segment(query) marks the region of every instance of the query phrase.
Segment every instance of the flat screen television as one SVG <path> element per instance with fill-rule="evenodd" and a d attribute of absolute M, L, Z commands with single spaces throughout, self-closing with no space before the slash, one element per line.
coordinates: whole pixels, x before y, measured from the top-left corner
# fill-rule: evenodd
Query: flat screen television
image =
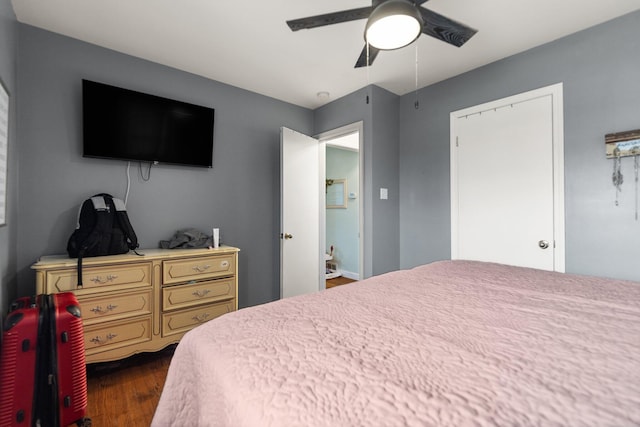
<path fill-rule="evenodd" d="M 89 157 L 114 159 L 206 167 L 212 167 L 214 120 L 214 109 L 82 79 L 83 119 L 83 157 Z"/>

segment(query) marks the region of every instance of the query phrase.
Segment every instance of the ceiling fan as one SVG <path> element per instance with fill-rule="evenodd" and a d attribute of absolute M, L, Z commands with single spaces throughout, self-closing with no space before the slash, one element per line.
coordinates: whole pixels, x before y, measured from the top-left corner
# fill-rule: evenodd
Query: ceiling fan
<path fill-rule="evenodd" d="M 423 33 L 460 48 L 467 41 L 478 31 L 420 6 L 428 0 L 372 0 L 372 6 L 347 10 L 287 21 L 288 26 L 294 31 L 313 28 L 362 19 L 367 19 L 367 24 L 365 30 L 365 39 L 366 43 L 356 63 L 355 68 L 370 66 L 378 54 L 380 50 L 391 50 L 406 46 L 414 41 Z M 380 30 L 379 34 L 383 37 L 396 36 L 404 39 L 395 44 L 375 41 L 375 30 Z M 382 22 L 389 23 L 395 22 L 398 26 L 382 28 Z"/>

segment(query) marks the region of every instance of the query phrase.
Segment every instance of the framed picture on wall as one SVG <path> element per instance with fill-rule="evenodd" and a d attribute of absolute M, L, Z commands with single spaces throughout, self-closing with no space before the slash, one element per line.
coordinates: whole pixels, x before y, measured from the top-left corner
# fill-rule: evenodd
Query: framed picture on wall
<path fill-rule="evenodd" d="M 6 205 L 7 201 L 7 181 L 8 173 L 7 169 L 8 165 L 8 150 L 9 106 L 9 94 L 1 79 L 0 80 L 0 226 L 5 225 L 6 223 L 6 215 L 7 209 Z"/>
<path fill-rule="evenodd" d="M 346 179 L 326 179 L 326 208 L 330 209 L 334 209 L 338 208 L 345 209 L 347 208 L 347 194 Z"/>

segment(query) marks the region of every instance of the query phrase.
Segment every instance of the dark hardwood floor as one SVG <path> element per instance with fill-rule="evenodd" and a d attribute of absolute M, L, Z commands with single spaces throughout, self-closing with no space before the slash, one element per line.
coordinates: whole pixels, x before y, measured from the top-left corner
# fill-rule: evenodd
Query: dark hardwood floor
<path fill-rule="evenodd" d="M 88 396 L 87 417 L 91 418 L 92 426 L 96 427 L 127 426 L 149 426 L 153 417 L 165 380 L 171 358 L 175 349 L 175 344 L 157 353 L 145 353 L 136 355 L 120 361 L 91 364 L 87 366 L 87 380 Z"/>
<path fill-rule="evenodd" d="M 175 349 L 175 344 L 157 353 L 145 353 L 133 356 L 120 361 L 87 365 L 87 376 L 88 398 L 87 416 L 91 418 L 93 427 L 149 426 L 152 419 L 163 388 L 171 358 Z M 331 288 L 355 281 L 342 277 L 327 280 L 326 287 Z"/>
<path fill-rule="evenodd" d="M 326 288 L 328 289 L 333 287 L 342 285 L 354 282 L 355 280 L 350 279 L 343 277 L 338 277 L 336 278 L 327 280 L 326 283 Z"/>

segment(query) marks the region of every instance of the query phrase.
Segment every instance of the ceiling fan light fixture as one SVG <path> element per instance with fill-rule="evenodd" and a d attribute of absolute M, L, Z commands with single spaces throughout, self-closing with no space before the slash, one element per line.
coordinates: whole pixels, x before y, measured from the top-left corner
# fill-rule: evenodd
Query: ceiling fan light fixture
<path fill-rule="evenodd" d="M 392 50 L 401 48 L 410 44 L 418 38 L 422 31 L 423 21 L 419 11 L 413 4 L 405 0 L 388 0 L 377 7 L 371 14 L 367 22 L 365 30 L 365 41 L 375 48 L 382 50 Z"/>

